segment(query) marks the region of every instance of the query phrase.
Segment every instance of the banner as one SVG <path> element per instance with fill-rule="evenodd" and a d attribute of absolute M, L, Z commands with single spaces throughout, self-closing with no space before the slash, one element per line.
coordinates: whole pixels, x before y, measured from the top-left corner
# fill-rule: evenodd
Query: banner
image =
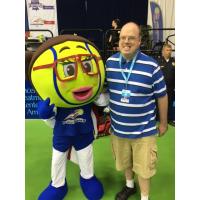
<path fill-rule="evenodd" d="M 35 90 L 32 87 L 31 83 L 27 80 L 25 82 L 25 118 L 28 119 L 38 119 L 40 118 L 38 114 L 37 107 L 38 107 L 38 103 L 41 99 L 37 94 Z"/>
<path fill-rule="evenodd" d="M 149 25 L 153 28 L 175 28 L 175 0 L 149 0 L 148 4 L 148 16 L 147 25 Z M 159 42 L 159 40 L 164 42 L 168 36 L 175 34 L 176 33 L 172 30 L 169 30 L 165 31 L 153 31 L 153 39 L 155 39 L 154 42 Z M 170 39 L 175 45 L 175 37 L 173 36 L 174 37 L 170 37 Z"/>
<path fill-rule="evenodd" d="M 40 30 L 42 29 L 49 30 L 53 33 L 53 36 L 57 36 L 58 34 L 57 15 L 57 13 L 56 0 L 26 0 L 27 11 L 28 17 L 29 29 L 33 29 Z M 43 35 L 46 37 L 52 37 L 50 33 L 49 32 L 41 31 L 42 32 L 35 31 L 37 32 L 32 31 L 30 35 L 33 38 L 38 36 L 39 35 Z"/>
<path fill-rule="evenodd" d="M 160 7 L 157 3 L 153 2 L 150 2 L 151 11 L 152 15 L 153 28 L 156 29 L 162 29 L 163 27 L 163 20 L 162 13 Z M 153 40 L 154 42 L 158 42 L 163 41 L 163 31 L 161 30 L 154 30 L 153 33 Z"/>

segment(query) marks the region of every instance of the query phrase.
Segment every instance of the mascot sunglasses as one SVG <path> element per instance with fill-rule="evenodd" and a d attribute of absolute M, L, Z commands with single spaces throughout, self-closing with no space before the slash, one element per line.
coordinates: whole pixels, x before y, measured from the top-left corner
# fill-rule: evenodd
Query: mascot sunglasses
<path fill-rule="evenodd" d="M 55 60 L 53 63 L 44 65 L 36 66 L 33 67 L 33 71 L 50 68 L 54 68 L 53 69 L 59 81 L 64 82 L 75 79 L 77 78 L 78 68 L 78 63 L 80 63 L 82 68 L 83 72 L 90 76 L 95 76 L 99 74 L 100 74 L 99 66 L 98 61 L 102 60 L 102 58 L 100 57 L 98 57 L 94 54 L 77 54 L 79 55 L 74 55 L 70 56 Z"/>

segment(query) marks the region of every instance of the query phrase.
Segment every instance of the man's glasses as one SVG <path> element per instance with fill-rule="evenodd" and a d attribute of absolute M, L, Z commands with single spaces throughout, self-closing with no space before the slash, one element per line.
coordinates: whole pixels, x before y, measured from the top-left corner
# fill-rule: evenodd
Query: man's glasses
<path fill-rule="evenodd" d="M 120 40 L 124 42 L 124 41 L 128 40 L 128 42 L 133 42 L 137 40 L 138 38 L 139 40 L 139 37 L 131 36 L 120 36 Z"/>
<path fill-rule="evenodd" d="M 103 59 L 100 58 L 102 57 L 97 57 L 96 55 L 92 54 L 77 54 L 79 55 L 74 55 L 70 56 L 55 60 L 53 63 L 44 65 L 36 66 L 33 67 L 33 71 L 39 70 L 42 69 L 53 68 L 54 71 L 59 81 L 65 82 L 71 80 L 76 79 L 78 71 L 78 62 L 81 65 L 83 72 L 90 76 L 95 76 L 99 74 L 100 73 L 98 61 Z"/>

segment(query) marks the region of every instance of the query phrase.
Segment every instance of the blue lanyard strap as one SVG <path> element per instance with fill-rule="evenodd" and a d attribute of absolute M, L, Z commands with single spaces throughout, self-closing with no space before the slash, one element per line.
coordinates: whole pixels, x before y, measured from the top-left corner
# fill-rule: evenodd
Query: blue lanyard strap
<path fill-rule="evenodd" d="M 126 86 L 127 86 L 128 82 L 129 79 L 134 65 L 138 54 L 139 52 L 138 50 L 132 60 L 130 69 L 129 70 L 128 75 L 126 76 L 123 69 L 122 68 L 122 56 L 120 53 L 119 59 L 120 63 L 119 63 L 122 75 L 125 81 Z"/>

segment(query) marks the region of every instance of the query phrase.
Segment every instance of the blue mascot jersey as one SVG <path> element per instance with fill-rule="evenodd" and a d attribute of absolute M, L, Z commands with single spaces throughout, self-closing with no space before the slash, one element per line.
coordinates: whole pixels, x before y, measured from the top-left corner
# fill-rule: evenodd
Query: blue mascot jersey
<path fill-rule="evenodd" d="M 78 136 L 90 133 L 94 131 L 93 123 L 91 115 L 91 104 L 89 104 L 78 108 L 61 108 L 59 107 L 57 108 L 56 121 L 54 129 L 54 135 L 59 136 Z"/>

